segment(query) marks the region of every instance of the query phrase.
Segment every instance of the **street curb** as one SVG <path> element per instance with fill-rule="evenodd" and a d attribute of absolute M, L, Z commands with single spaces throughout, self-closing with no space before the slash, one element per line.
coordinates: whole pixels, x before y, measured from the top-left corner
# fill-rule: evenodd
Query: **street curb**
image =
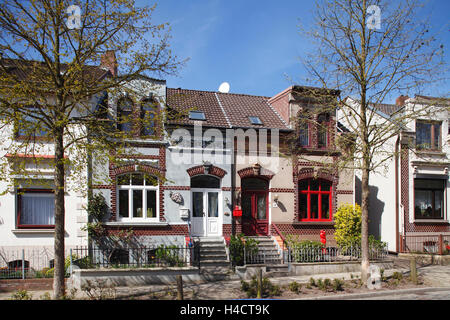
<path fill-rule="evenodd" d="M 294 299 L 297 300 L 351 300 L 364 298 L 371 297 L 377 297 L 389 295 L 403 294 L 414 293 L 418 293 L 426 291 L 431 291 L 435 292 L 440 291 L 446 291 L 450 290 L 450 287 L 426 287 L 422 288 L 416 288 L 393 290 L 386 290 L 370 292 L 365 293 L 349 294 L 338 295 L 328 296 L 324 296 L 304 298 Z"/>

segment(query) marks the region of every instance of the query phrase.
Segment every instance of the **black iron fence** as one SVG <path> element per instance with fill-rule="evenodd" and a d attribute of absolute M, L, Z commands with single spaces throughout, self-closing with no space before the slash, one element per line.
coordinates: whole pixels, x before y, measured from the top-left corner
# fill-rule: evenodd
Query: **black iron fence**
<path fill-rule="evenodd" d="M 283 259 L 287 262 L 301 263 L 304 262 L 326 262 L 349 261 L 357 261 L 361 259 L 362 249 L 361 251 L 361 246 L 355 245 L 351 245 L 344 248 L 336 247 L 300 246 L 302 247 L 288 247 L 283 251 L 284 253 Z M 387 246 L 369 246 L 369 260 L 384 260 L 388 255 Z"/>
<path fill-rule="evenodd" d="M 191 266 L 200 267 L 200 251 L 198 245 L 194 245 L 191 247 L 178 247 L 174 245 L 165 245 L 146 247 L 101 248 L 76 247 L 72 252 L 71 256 L 72 264 L 82 269 L 91 268 L 143 268 L 166 267 L 182 267 Z"/>

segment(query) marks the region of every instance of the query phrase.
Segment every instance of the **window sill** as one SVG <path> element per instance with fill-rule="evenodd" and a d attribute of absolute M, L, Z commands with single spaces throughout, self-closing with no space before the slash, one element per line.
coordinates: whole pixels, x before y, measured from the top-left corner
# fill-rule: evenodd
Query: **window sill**
<path fill-rule="evenodd" d="M 331 226 L 335 224 L 335 222 L 333 221 L 297 221 L 293 222 L 293 225 L 329 225 Z"/>
<path fill-rule="evenodd" d="M 414 222 L 415 223 L 433 224 L 449 224 L 450 222 L 448 220 L 438 219 L 415 219 Z"/>
<path fill-rule="evenodd" d="M 166 226 L 170 225 L 166 222 L 154 222 L 148 221 L 150 222 L 146 222 L 138 221 L 140 222 L 124 221 L 118 221 L 116 222 L 107 222 L 103 224 L 106 226 L 112 226 L 129 227 L 127 226 L 134 227 L 144 226 L 147 227 L 154 227 Z"/>
<path fill-rule="evenodd" d="M 416 153 L 422 155 L 431 155 L 444 156 L 442 157 L 446 156 L 446 153 L 442 152 L 442 150 L 423 149 L 422 149 L 416 149 Z"/>
<path fill-rule="evenodd" d="M 56 230 L 52 229 L 38 229 L 28 228 L 30 229 L 25 228 L 23 229 L 14 229 L 11 231 L 15 234 L 54 234 Z"/>

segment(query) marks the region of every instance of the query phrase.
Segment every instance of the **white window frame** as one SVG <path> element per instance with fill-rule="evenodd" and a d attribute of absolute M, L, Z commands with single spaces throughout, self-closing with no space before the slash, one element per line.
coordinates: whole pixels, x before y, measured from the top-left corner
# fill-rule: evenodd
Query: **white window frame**
<path fill-rule="evenodd" d="M 132 179 L 130 179 L 130 185 L 119 185 L 116 180 L 116 187 L 117 191 L 116 195 L 117 203 L 116 208 L 117 212 L 116 217 L 118 222 L 158 222 L 160 216 L 159 193 L 160 191 L 159 184 L 156 186 L 146 186 L 144 178 L 144 185 L 132 185 Z M 133 190 L 143 190 L 143 203 L 142 207 L 143 211 L 143 217 L 133 217 Z M 147 190 L 152 190 L 156 191 L 156 216 L 152 218 L 147 218 Z M 119 196 L 120 190 L 128 190 L 128 213 L 129 213 L 128 217 L 121 217 L 119 212 L 120 208 L 120 198 Z M 129 173 L 123 175 L 142 174 L 143 173 Z"/>

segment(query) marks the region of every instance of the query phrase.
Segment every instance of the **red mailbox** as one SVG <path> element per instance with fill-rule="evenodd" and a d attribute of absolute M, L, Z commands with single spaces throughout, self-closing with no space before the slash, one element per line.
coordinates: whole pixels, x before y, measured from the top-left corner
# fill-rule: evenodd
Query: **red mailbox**
<path fill-rule="evenodd" d="M 236 217 L 242 217 L 242 210 L 238 208 L 240 207 L 236 206 L 235 207 L 233 211 L 233 216 Z"/>

